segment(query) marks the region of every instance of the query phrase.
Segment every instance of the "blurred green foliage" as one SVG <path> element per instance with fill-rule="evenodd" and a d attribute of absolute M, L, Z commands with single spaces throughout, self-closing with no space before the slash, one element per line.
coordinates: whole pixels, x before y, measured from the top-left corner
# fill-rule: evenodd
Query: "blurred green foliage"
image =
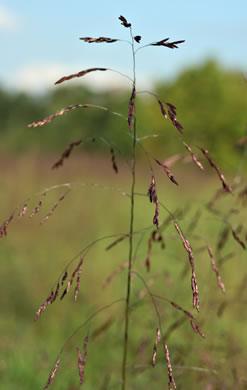
<path fill-rule="evenodd" d="M 69 143 L 85 137 L 102 137 L 114 144 L 121 145 L 120 150 L 123 154 L 128 154 L 131 139 L 125 130 L 127 125 L 123 119 L 105 111 L 94 109 L 74 110 L 62 118 L 58 118 L 42 128 L 27 128 L 27 124 L 44 118 L 69 105 L 81 103 L 87 103 L 105 106 L 111 110 L 119 112 L 126 116 L 128 115 L 128 101 L 131 93 L 125 90 L 101 92 L 95 93 L 81 85 L 71 87 L 69 83 L 54 88 L 43 96 L 30 96 L 24 93 L 16 93 L 0 90 L 1 146 L 1 151 L 24 152 L 24 151 L 61 152 Z M 199 66 L 185 70 L 177 79 L 170 82 L 159 81 L 153 91 L 166 101 L 174 104 L 177 108 L 177 118 L 184 127 L 185 140 L 193 147 L 199 145 L 210 150 L 211 154 L 222 167 L 229 170 L 235 170 L 242 152 L 236 145 L 237 140 L 246 135 L 247 111 L 247 85 L 242 74 L 237 72 L 225 70 L 212 60 Z M 162 135 L 160 139 L 145 141 L 145 145 L 150 149 L 165 158 L 174 153 L 185 153 L 178 130 L 171 123 L 169 119 L 165 120 L 155 97 L 147 93 L 139 93 L 137 101 L 137 113 L 138 133 L 139 137 L 155 133 Z M 109 152 L 104 142 L 89 142 L 84 147 L 83 151 L 95 149 L 102 152 Z"/>

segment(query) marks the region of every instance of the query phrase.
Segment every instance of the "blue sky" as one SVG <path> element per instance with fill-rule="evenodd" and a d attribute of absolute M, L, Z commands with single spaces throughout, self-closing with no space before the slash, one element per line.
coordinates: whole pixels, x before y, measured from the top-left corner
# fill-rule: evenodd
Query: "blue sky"
<path fill-rule="evenodd" d="M 1 50 L 0 85 L 33 91 L 39 91 L 45 88 L 53 88 L 52 83 L 62 76 L 95 66 L 114 68 L 131 75 L 131 59 L 130 46 L 124 43 L 106 44 L 87 44 L 77 39 L 82 36 L 96 37 L 101 36 L 124 39 L 129 39 L 128 30 L 121 25 L 118 16 L 123 15 L 132 23 L 134 34 L 141 35 L 143 44 L 169 37 L 173 40 L 186 39 L 185 43 L 178 49 L 171 50 L 163 47 L 150 47 L 139 52 L 137 59 L 137 67 L 140 83 L 148 85 L 154 80 L 163 78 L 168 79 L 174 78 L 180 71 L 189 66 L 203 62 L 208 58 L 216 58 L 225 68 L 238 69 L 247 74 L 247 52 L 246 48 L 247 26 L 247 0 L 234 1 L 220 0 L 156 1 L 135 0 L 115 1 L 43 0 L 25 0 L 0 0 L 0 26 Z M 95 77 L 95 73 L 87 76 L 82 81 L 93 86 L 106 85 L 116 86 L 120 83 L 126 83 L 114 75 L 108 76 L 104 73 Z"/>

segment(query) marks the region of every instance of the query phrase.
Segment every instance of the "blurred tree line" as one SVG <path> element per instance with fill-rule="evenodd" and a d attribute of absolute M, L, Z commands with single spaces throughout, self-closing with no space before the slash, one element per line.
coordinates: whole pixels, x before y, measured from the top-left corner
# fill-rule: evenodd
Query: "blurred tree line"
<path fill-rule="evenodd" d="M 182 141 L 187 141 L 196 152 L 197 146 L 201 146 L 209 150 L 213 158 L 225 169 L 234 170 L 243 156 L 243 149 L 236 146 L 237 141 L 246 135 L 247 117 L 247 86 L 246 81 L 241 73 L 224 70 L 215 61 L 211 60 L 199 66 L 188 69 L 181 73 L 177 79 L 170 82 L 161 81 L 154 86 L 152 92 L 157 94 L 167 102 L 174 104 L 177 108 L 177 118 L 184 128 L 184 137 L 182 138 L 169 119 L 165 119 L 161 114 L 160 107 L 155 97 L 145 92 L 138 94 L 136 102 L 138 129 L 138 138 L 155 133 L 162 136 L 143 139 L 141 143 L 163 160 L 176 153 L 186 153 Z M 115 90 L 95 93 L 81 85 L 74 87 L 67 83 L 53 88 L 44 95 L 32 96 L 25 93 L 10 92 L 0 88 L 0 109 L 1 153 L 21 153 L 33 151 L 43 153 L 61 153 L 69 143 L 85 138 L 85 144 L 79 148 L 77 152 L 83 152 L 94 149 L 102 153 L 109 152 L 109 146 L 102 138 L 117 146 L 120 152 L 124 155 L 128 154 L 129 147 L 132 141 L 129 135 L 128 126 L 125 120 L 108 112 L 95 109 L 77 109 L 56 119 L 44 127 L 28 128 L 27 124 L 44 118 L 67 106 L 79 103 L 83 104 L 88 103 L 107 107 L 113 111 L 117 111 L 128 117 L 128 103 L 131 91 L 121 90 Z M 96 142 L 92 142 L 92 137 L 96 137 Z"/>

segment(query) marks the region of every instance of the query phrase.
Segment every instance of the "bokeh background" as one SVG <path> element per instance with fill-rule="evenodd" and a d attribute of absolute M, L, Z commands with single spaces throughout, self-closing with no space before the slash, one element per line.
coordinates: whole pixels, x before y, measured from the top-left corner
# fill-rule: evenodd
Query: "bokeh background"
<path fill-rule="evenodd" d="M 127 233 L 129 226 L 130 154 L 131 142 L 126 121 L 103 110 L 74 110 L 43 127 L 31 128 L 26 126 L 72 104 L 87 103 L 103 106 L 127 116 L 132 84 L 128 79 L 115 72 L 96 72 L 54 87 L 58 78 L 92 67 L 111 68 L 132 77 L 132 60 L 130 46 L 125 42 L 110 44 L 86 44 L 78 38 L 103 36 L 129 40 L 128 30 L 121 26 L 118 16 L 123 15 L 132 23 L 134 34 L 143 36 L 140 46 L 169 37 L 171 41 L 186 40 L 178 49 L 147 47 L 136 54 L 137 86 L 139 93 L 136 100 L 138 135 L 146 151 L 161 161 L 170 161 L 175 154 L 177 162 L 170 168 L 180 185 L 176 186 L 154 165 L 159 199 L 175 216 L 194 249 L 202 309 L 196 320 L 206 335 L 205 341 L 194 333 L 188 321 L 166 301 L 156 299 L 169 347 L 175 378 L 179 388 L 224 389 L 246 389 L 247 381 L 245 370 L 247 341 L 246 334 L 246 256 L 244 248 L 231 236 L 234 229 L 242 243 L 246 243 L 245 212 L 247 104 L 246 2 L 178 2 L 115 2 L 97 3 L 49 1 L 23 3 L 11 1 L 0 1 L 0 26 L 2 58 L 0 73 L 0 141 L 1 181 L 0 206 L 2 223 L 13 213 L 16 215 L 7 228 L 8 234 L 1 239 L 1 294 L 0 389 L 24 389 L 43 388 L 60 349 L 73 332 L 92 314 L 125 294 L 126 271 L 120 272 L 106 289 L 102 287 L 107 277 L 128 259 L 128 242 L 124 240 L 109 251 L 104 250 L 116 237 L 103 239 L 90 249 L 83 266 L 81 291 L 76 304 L 71 295 L 53 305 L 35 322 L 35 313 L 68 263 L 90 243 L 103 237 Z M 160 208 L 160 219 L 164 225 L 162 232 L 165 248 L 153 241 L 150 274 L 143 265 L 148 253 L 148 240 L 153 231 L 152 222 L 154 208 L 145 196 L 151 180 L 149 164 L 141 147 L 137 152 L 137 191 L 140 195 L 137 200 L 135 225 L 136 269 L 155 294 L 171 300 L 191 311 L 190 273 L 186 254 L 165 209 Z M 65 345 L 59 370 L 52 387 L 71 390 L 79 388 L 77 368 L 76 346 L 83 347 L 84 335 L 89 334 L 89 355 L 84 388 L 119 388 L 122 343 L 123 303 L 118 303 L 103 311 L 81 329 Z M 167 378 L 163 349 L 159 348 L 157 366 L 153 369 L 150 364 L 157 323 L 157 319 L 149 294 L 144 295 L 145 285 L 137 275 L 133 282 L 133 308 L 131 316 L 131 344 L 128 365 L 129 389 L 164 388 Z M 221 185 L 216 173 L 200 153 L 198 146 L 206 148 L 233 188 L 233 195 L 221 195 L 208 207 Z M 162 115 L 156 99 L 146 91 L 156 94 L 177 107 L 177 117 L 184 127 L 183 137 Z M 83 140 L 60 169 L 51 169 L 69 143 Z M 225 296 L 218 286 L 206 248 L 210 244 L 226 290 Z M 182 141 L 189 143 L 206 168 L 202 173 L 191 161 Z M 44 225 L 39 223 L 69 186 L 71 190 Z M 48 192 L 39 213 L 28 218 L 44 192 Z M 17 218 L 17 214 L 26 201 L 28 208 L 25 217 Z M 112 147 L 118 167 L 118 175 L 112 168 Z M 73 272 L 75 261 L 68 270 Z"/>

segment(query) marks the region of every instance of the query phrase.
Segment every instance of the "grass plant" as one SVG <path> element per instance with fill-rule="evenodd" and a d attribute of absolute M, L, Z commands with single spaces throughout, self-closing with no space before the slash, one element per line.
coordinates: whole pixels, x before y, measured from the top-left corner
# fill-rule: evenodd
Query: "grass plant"
<path fill-rule="evenodd" d="M 245 303 L 245 285 L 239 283 L 239 272 L 233 276 L 229 263 L 238 261 L 238 266 L 232 266 L 236 273 L 243 265 L 243 253 L 246 248 L 246 232 L 242 222 L 246 200 L 246 188 L 238 178 L 230 185 L 206 148 L 185 142 L 186 132 L 177 118 L 177 107 L 165 98 L 147 91 L 156 101 L 160 114 L 171 123 L 171 132 L 177 131 L 177 138 L 184 148 L 184 156 L 153 156 L 145 146 L 146 140 L 156 142 L 163 133 L 142 137 L 142 129 L 138 127 L 138 95 L 144 95 L 138 88 L 136 64 L 141 49 L 177 49 L 185 40 L 172 41 L 168 38 L 142 45 L 142 36 L 134 34 L 132 25 L 121 15 L 120 20 L 130 39 L 80 37 L 83 42 L 97 44 L 126 44 L 130 46 L 133 75 L 123 75 L 130 84 L 130 96 L 127 114 L 114 112 L 110 108 L 89 103 L 76 103 L 28 126 L 35 128 L 49 124 L 58 117 L 79 109 L 103 110 L 126 122 L 126 134 L 130 147 L 130 159 L 121 158 L 121 147 L 102 137 L 89 137 L 71 141 L 61 155 L 51 166 L 59 178 L 59 171 L 65 169 L 73 152 L 88 142 L 102 142 L 108 148 L 112 171 L 111 183 L 95 182 L 92 174 L 103 167 L 100 162 L 93 168 L 88 161 L 88 177 L 75 183 L 71 177 L 65 182 L 49 185 L 28 198 L 5 219 L 1 227 L 0 236 L 4 238 L 15 220 L 29 218 L 25 229 L 31 229 L 31 220 L 39 218 L 40 225 L 55 248 L 49 251 L 42 247 L 39 257 L 50 256 L 45 263 L 45 272 L 34 276 L 30 268 L 28 280 L 39 285 L 39 300 L 43 294 L 43 285 L 47 288 L 47 270 L 55 280 L 50 291 L 36 311 L 35 318 L 41 325 L 43 355 L 48 353 L 47 347 L 51 343 L 55 360 L 42 388 L 76 389 L 80 387 L 106 389 L 120 388 L 124 390 L 155 387 L 173 389 L 199 386 L 210 389 L 229 388 L 234 383 L 243 386 L 246 380 L 242 375 L 241 357 L 229 364 L 232 370 L 232 377 L 221 378 L 225 368 L 219 364 L 231 358 L 224 353 L 238 345 L 237 353 L 242 354 L 247 341 L 244 335 L 233 340 L 221 336 L 221 318 L 228 307 Z M 82 225 L 86 244 L 72 255 L 57 271 L 58 261 L 52 262 L 52 257 L 67 257 L 77 229 L 80 233 Z M 113 71 L 107 68 L 94 67 L 60 78 L 55 85 L 96 72 Z M 54 350 L 57 339 L 56 330 L 63 323 L 63 335 L 74 328 L 56 355 Z M 221 186 L 216 192 L 207 186 L 208 168 L 213 168 Z M 185 169 L 175 169 L 175 164 L 188 162 L 188 170 L 197 176 L 193 186 Z M 35 304 L 25 284 L 23 293 L 30 304 Z M 204 192 L 202 201 L 196 197 L 198 182 Z M 62 371 L 70 372 L 66 381 L 59 375 Z M 17 277 L 15 273 L 17 265 L 13 259 L 13 282 Z M 75 305 L 68 300 L 73 287 Z M 49 311 L 50 329 L 45 325 Z M 230 292 L 227 298 L 228 290 L 228 277 L 230 281 Z M 212 345 L 218 337 L 216 349 Z M 39 386 L 34 379 L 31 386 Z M 39 364 L 34 360 L 32 369 Z M 186 186 L 190 188 L 187 197 Z M 57 226 L 55 213 L 59 219 Z M 243 321 L 238 328 L 243 329 Z M 63 243 L 60 251 L 60 238 Z"/>

